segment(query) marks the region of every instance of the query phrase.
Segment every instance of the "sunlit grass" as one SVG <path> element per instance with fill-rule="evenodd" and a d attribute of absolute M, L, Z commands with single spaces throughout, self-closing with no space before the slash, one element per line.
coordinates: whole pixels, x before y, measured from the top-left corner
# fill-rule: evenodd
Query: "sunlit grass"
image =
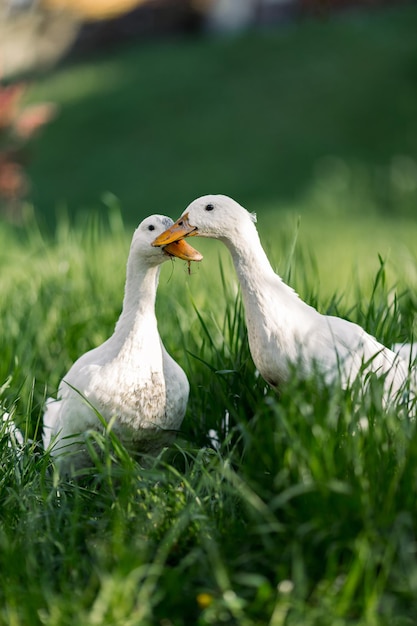
<path fill-rule="evenodd" d="M 37 441 L 45 396 L 55 392 L 59 380 L 76 357 L 110 335 L 121 308 L 126 260 L 131 234 L 114 208 L 105 225 L 94 217 L 75 229 L 61 222 L 54 238 L 44 237 L 30 217 L 25 231 L 0 228 L 0 238 L 8 243 L 8 254 L 1 253 L 1 320 L 0 401 L 31 439 L 20 452 L 9 446 L 4 427 L 0 436 L 0 624 L 95 625 L 124 626 L 234 624 L 243 625 L 406 625 L 414 623 L 417 590 L 415 469 L 417 465 L 416 423 L 382 411 L 378 383 L 361 403 L 358 384 L 349 395 L 332 388 L 325 390 L 319 378 L 301 382 L 295 370 L 292 381 L 277 397 L 257 375 L 248 350 L 242 307 L 231 262 L 215 242 L 194 240 L 206 258 L 189 273 L 184 262 L 166 263 L 161 276 L 157 307 L 160 332 L 167 348 L 186 370 L 192 387 L 187 413 L 176 443 L 144 469 L 121 445 L 111 432 L 97 435 L 95 442 L 101 452 L 84 478 L 76 483 L 62 479 Z M 270 227 L 263 236 L 279 271 L 321 310 L 348 316 L 385 342 L 409 340 L 416 331 L 415 264 L 409 275 L 397 274 L 376 256 L 365 280 L 353 280 L 346 298 L 342 267 L 332 274 L 339 277 L 337 292 L 320 276 L 318 259 L 327 246 L 304 252 L 304 220 L 298 230 L 289 223 L 273 235 Z M 218 432 L 215 448 L 210 430 Z"/>
<path fill-rule="evenodd" d="M 416 248 L 414 242 L 417 235 L 417 223 L 415 219 L 403 219 L 396 217 L 387 217 L 348 215 L 328 216 L 319 211 L 300 212 L 295 209 L 284 212 L 277 220 L 277 214 L 266 209 L 264 213 L 260 211 L 259 228 L 263 236 L 264 244 L 278 270 L 284 268 L 287 249 L 283 242 L 291 232 L 296 239 L 297 254 L 294 263 L 301 262 L 303 266 L 297 277 L 297 282 L 305 275 L 305 284 L 301 289 L 313 289 L 323 297 L 329 297 L 336 292 L 348 303 L 354 304 L 357 298 L 356 289 L 359 283 L 365 290 L 370 288 L 379 266 L 379 256 L 383 257 L 389 282 L 397 285 L 398 289 L 416 283 Z"/>
<path fill-rule="evenodd" d="M 318 377 L 300 382 L 296 372 L 278 397 L 257 374 L 248 349 L 242 305 L 231 258 L 219 241 L 192 240 L 205 256 L 202 264 L 166 263 L 162 269 L 157 304 L 160 334 L 168 350 L 187 372 L 191 389 L 187 413 L 175 444 L 144 467 L 126 451 L 111 431 L 97 433 L 91 468 L 78 482 L 62 478 L 39 443 L 45 397 L 55 394 L 60 379 L 79 355 L 101 343 L 112 333 L 121 308 L 127 255 L 134 224 L 153 211 L 177 218 L 188 202 L 201 193 L 228 193 L 257 213 L 260 236 L 276 271 L 317 309 L 356 321 L 383 342 L 408 341 L 417 336 L 416 177 L 415 8 L 302 24 L 231 39 L 199 39 L 127 48 L 114 55 L 63 68 L 37 85 L 30 97 L 59 103 L 60 114 L 36 142 L 30 167 L 37 218 L 28 207 L 24 225 L 16 229 L 0 224 L 0 406 L 21 426 L 26 442 L 22 450 L 10 446 L 5 424 L 0 421 L 0 626 L 265 626 L 412 626 L 417 613 L 416 502 L 417 435 L 414 421 L 381 409 L 381 387 L 375 381 L 364 400 L 357 382 L 348 393 L 324 386 Z M 100 218 L 89 209 L 99 206 Z"/>

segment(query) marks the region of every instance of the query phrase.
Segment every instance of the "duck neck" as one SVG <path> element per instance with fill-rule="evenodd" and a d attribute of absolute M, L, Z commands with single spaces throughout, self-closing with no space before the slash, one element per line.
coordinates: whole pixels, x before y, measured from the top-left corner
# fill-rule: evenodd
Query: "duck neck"
<path fill-rule="evenodd" d="M 244 231 L 239 233 L 239 236 L 232 237 L 224 242 L 229 249 L 241 287 L 244 300 L 249 296 L 252 300 L 260 297 L 264 298 L 264 289 L 273 282 L 276 287 L 281 287 L 283 292 L 287 292 L 292 294 L 297 297 L 292 289 L 284 283 L 280 277 L 275 273 L 261 244 L 258 233 L 254 225 L 252 224 Z"/>
<path fill-rule="evenodd" d="M 129 257 L 127 267 L 125 289 L 122 312 L 116 325 L 114 335 L 118 340 L 123 342 L 131 333 L 138 334 L 140 329 L 145 329 L 149 333 L 153 328 L 157 333 L 157 322 L 155 312 L 155 302 L 160 270 L 160 266 L 142 266 L 134 259 Z"/>

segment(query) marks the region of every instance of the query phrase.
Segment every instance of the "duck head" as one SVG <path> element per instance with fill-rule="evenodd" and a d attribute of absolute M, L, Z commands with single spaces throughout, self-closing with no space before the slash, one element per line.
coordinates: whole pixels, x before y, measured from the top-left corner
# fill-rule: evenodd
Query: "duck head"
<path fill-rule="evenodd" d="M 131 248 L 145 261 L 156 265 L 165 261 L 170 257 L 176 257 L 188 261 L 201 261 L 203 257 L 200 252 L 196 250 L 186 242 L 182 240 L 164 244 L 157 251 L 153 245 L 155 237 L 160 235 L 173 225 L 173 220 L 167 216 L 159 215 L 153 215 L 144 219 L 137 228 L 133 236 Z"/>
<path fill-rule="evenodd" d="M 233 234 L 240 234 L 247 224 L 251 224 L 251 229 L 256 219 L 255 215 L 250 213 L 230 197 L 223 195 L 205 195 L 195 200 L 189 205 L 180 218 L 163 233 L 155 238 L 152 244 L 154 246 L 163 246 L 190 236 L 197 236 L 228 240 L 233 238 Z"/>

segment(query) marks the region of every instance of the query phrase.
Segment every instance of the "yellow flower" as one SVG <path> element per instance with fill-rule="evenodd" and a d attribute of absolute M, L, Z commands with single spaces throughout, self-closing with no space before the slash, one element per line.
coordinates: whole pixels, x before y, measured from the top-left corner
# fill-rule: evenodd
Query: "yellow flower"
<path fill-rule="evenodd" d="M 213 599 L 212 595 L 208 593 L 199 593 L 196 598 L 198 604 L 201 609 L 205 609 L 206 608 L 212 603 Z"/>

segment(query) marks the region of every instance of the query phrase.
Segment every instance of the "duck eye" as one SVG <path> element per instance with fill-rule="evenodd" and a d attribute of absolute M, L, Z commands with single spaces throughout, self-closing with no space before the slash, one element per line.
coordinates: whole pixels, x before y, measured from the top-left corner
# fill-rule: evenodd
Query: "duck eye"
<path fill-rule="evenodd" d="M 206 205 L 205 208 L 206 211 L 210 211 L 214 210 L 214 205 L 211 203 L 210 203 Z"/>
<path fill-rule="evenodd" d="M 151 231 L 155 230 L 155 226 L 151 224 L 151 225 L 148 226 L 148 230 Z"/>

